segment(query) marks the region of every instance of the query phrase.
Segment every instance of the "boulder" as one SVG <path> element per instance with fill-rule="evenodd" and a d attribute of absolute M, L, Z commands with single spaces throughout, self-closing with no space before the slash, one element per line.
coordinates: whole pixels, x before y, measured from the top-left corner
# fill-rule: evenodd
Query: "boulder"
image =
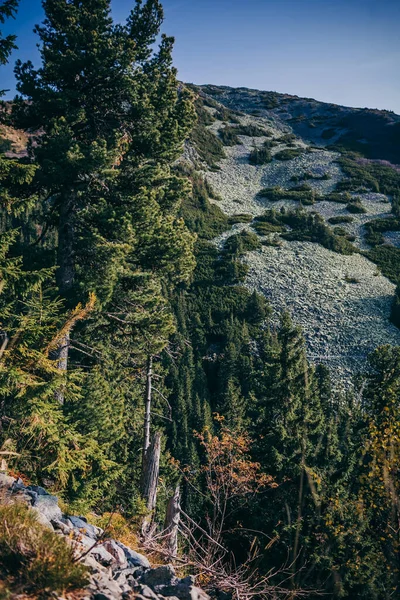
<path fill-rule="evenodd" d="M 8 490 L 12 488 L 16 481 L 14 477 L 9 476 L 4 473 L 0 473 L 0 489 L 3 489 Z"/>
<path fill-rule="evenodd" d="M 175 574 L 175 571 L 172 565 L 167 565 L 146 571 L 141 577 L 140 582 L 158 591 L 158 588 L 166 586 L 173 586 L 179 581 Z"/>
<path fill-rule="evenodd" d="M 123 550 L 129 564 L 129 565 L 134 566 L 142 567 L 146 569 L 150 569 L 150 563 L 147 558 L 143 555 L 129 548 L 120 542 L 116 540 L 116 544 Z"/>
<path fill-rule="evenodd" d="M 86 535 L 94 540 L 96 540 L 101 533 L 100 529 L 88 523 L 87 523 L 86 519 L 82 518 L 83 517 L 68 516 L 68 519 L 72 524 L 74 528 L 79 530 Z"/>
<path fill-rule="evenodd" d="M 113 540 L 107 540 L 101 545 L 115 558 L 116 567 L 119 569 L 123 569 L 128 568 L 128 561 L 122 548 Z"/>
<path fill-rule="evenodd" d="M 48 494 L 44 495 L 38 495 L 34 502 L 33 507 L 51 522 L 52 521 L 60 521 L 62 518 L 62 512 L 58 505 L 58 501 L 57 497 Z"/>

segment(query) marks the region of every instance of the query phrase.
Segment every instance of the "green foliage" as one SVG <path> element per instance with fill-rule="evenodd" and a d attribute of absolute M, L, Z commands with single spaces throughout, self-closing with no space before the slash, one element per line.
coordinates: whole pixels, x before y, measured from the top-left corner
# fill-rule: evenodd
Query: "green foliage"
<path fill-rule="evenodd" d="M 252 232 L 247 231 L 243 231 L 239 234 L 236 234 L 229 237 L 226 241 L 224 247 L 224 251 L 227 253 L 238 257 L 245 254 L 247 252 L 253 251 L 259 249 L 261 246 L 260 242 L 256 234 Z"/>
<path fill-rule="evenodd" d="M 230 215 L 232 216 L 228 217 L 228 221 L 229 225 L 233 225 L 239 223 L 250 223 L 253 219 L 252 215 L 245 213 L 237 213 L 239 214 Z"/>
<path fill-rule="evenodd" d="M 239 132 L 239 128 L 237 127 L 226 126 L 218 131 L 219 137 L 221 141 L 224 146 L 232 146 L 236 145 L 241 144 L 241 142 L 238 136 Z"/>
<path fill-rule="evenodd" d="M 263 165 L 268 163 L 272 161 L 272 156 L 268 148 L 263 147 L 261 148 L 255 148 L 250 152 L 249 159 L 250 164 L 255 165 Z"/>
<path fill-rule="evenodd" d="M 180 215 L 189 229 L 197 234 L 200 238 L 211 239 L 215 237 L 227 229 L 230 221 L 218 206 L 214 203 L 210 203 L 210 198 L 214 200 L 216 195 L 205 178 L 197 173 L 190 165 L 181 163 L 176 168 L 178 172 L 188 178 L 192 186 L 192 193 L 185 198 L 180 211 Z"/>
<path fill-rule="evenodd" d="M 354 218 L 350 216 L 344 215 L 337 215 L 339 216 L 332 217 L 328 219 L 328 222 L 333 225 L 344 223 L 348 224 L 354 221 Z"/>
<path fill-rule="evenodd" d="M 287 199 L 298 201 L 305 205 L 312 205 L 318 197 L 315 191 L 308 186 L 301 185 L 296 190 L 295 188 L 288 190 L 282 188 L 278 186 L 262 189 L 258 194 L 259 197 L 267 199 L 271 201 L 277 201 Z"/>
<path fill-rule="evenodd" d="M 386 246 L 377 246 L 365 252 L 366 257 L 377 265 L 384 276 L 390 279 L 394 283 L 400 283 L 400 248 L 384 245 Z"/>
<path fill-rule="evenodd" d="M 300 148 L 288 148 L 290 149 L 285 149 L 278 152 L 274 155 L 274 158 L 278 160 L 285 161 L 291 160 L 298 157 L 299 156 L 304 153 L 304 149 Z"/>
<path fill-rule="evenodd" d="M 364 214 L 367 212 L 363 205 L 362 206 L 361 199 L 359 198 L 354 198 L 346 205 L 346 209 L 351 213 L 356 214 Z"/>
<path fill-rule="evenodd" d="M 88 569 L 83 565 L 76 562 L 73 548 L 62 537 L 57 535 L 41 524 L 37 520 L 36 514 L 26 506 L 21 504 L 0 506 L 0 568 L 2 575 L 10 586 L 10 593 L 14 584 L 21 585 L 24 592 L 44 594 L 55 592 L 59 594 L 83 587 L 89 583 Z"/>
<path fill-rule="evenodd" d="M 309 241 L 318 243 L 330 250 L 343 254 L 352 254 L 356 250 L 348 240 L 342 236 L 334 233 L 324 222 L 323 218 L 317 213 L 312 212 L 310 213 L 302 209 L 290 210 L 281 209 L 279 213 L 273 210 L 268 210 L 262 217 L 258 217 L 255 222 L 255 226 L 258 232 L 270 233 L 267 223 L 272 227 L 271 231 L 279 231 L 278 226 L 290 225 L 291 231 L 282 233 L 281 236 L 290 241 Z M 261 224 L 259 227 L 257 223 Z"/>

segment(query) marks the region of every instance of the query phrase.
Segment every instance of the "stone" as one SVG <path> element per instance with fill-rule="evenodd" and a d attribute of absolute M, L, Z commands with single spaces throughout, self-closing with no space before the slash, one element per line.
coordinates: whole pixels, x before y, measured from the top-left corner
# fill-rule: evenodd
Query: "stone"
<path fill-rule="evenodd" d="M 43 487 L 32 485 L 28 486 L 27 486 L 26 490 L 30 492 L 34 492 L 36 495 L 41 496 L 43 495 L 44 496 L 50 495 Z"/>
<path fill-rule="evenodd" d="M 145 572 L 140 581 L 144 584 L 149 586 L 153 589 L 163 586 L 173 585 L 178 582 L 178 580 L 175 574 L 175 571 L 172 565 L 165 565 Z"/>
<path fill-rule="evenodd" d="M 184 584 L 180 581 L 177 585 L 173 585 L 162 588 L 161 592 L 163 596 L 170 598 L 176 596 L 180 600 L 209 600 L 210 597 L 202 590 L 196 586 Z"/>
<path fill-rule="evenodd" d="M 117 566 L 120 570 L 128 567 L 128 561 L 124 552 L 122 548 L 113 540 L 106 540 L 102 545 L 114 558 Z"/>
<path fill-rule="evenodd" d="M 73 527 L 82 531 L 86 535 L 94 540 L 96 540 L 99 535 L 99 528 L 87 523 L 86 519 L 82 518 L 83 517 L 68 516 L 69 521 L 72 523 Z"/>
<path fill-rule="evenodd" d="M 121 598 L 122 594 L 122 590 L 120 586 L 114 580 L 110 579 L 107 575 L 102 573 L 97 574 L 93 575 L 92 580 L 96 590 L 93 598 L 98 598 L 98 600 L 104 600 L 104 597 L 108 599 L 117 599 Z M 103 594 L 104 595 L 100 598 L 99 594 Z"/>
<path fill-rule="evenodd" d="M 38 495 L 33 504 L 34 508 L 47 518 L 50 522 L 54 520 L 57 521 L 61 520 L 62 516 L 62 512 L 58 505 L 58 501 L 57 497 L 49 495 Z"/>
<path fill-rule="evenodd" d="M 151 600 L 158 600 L 158 596 L 149 586 L 145 585 L 140 585 L 138 588 L 140 594 L 145 598 Z"/>
<path fill-rule="evenodd" d="M 101 565 L 106 566 L 110 566 L 115 564 L 115 560 L 113 556 L 101 545 L 97 545 L 91 550 L 89 554 L 94 557 L 96 561 L 98 561 Z"/>
<path fill-rule="evenodd" d="M 9 476 L 4 473 L 0 473 L 0 489 L 2 488 L 7 490 L 12 488 L 16 481 L 14 477 Z"/>
<path fill-rule="evenodd" d="M 131 566 L 135 566 L 142 567 L 146 569 L 150 569 L 150 563 L 148 559 L 143 555 L 131 549 L 120 542 L 116 540 L 116 544 L 123 550 L 128 562 Z"/>

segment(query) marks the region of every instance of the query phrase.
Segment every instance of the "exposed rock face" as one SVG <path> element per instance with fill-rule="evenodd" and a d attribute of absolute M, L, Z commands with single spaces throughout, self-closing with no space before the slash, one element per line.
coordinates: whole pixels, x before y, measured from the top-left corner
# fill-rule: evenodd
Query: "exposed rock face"
<path fill-rule="evenodd" d="M 88 523 L 84 517 L 64 515 L 58 505 L 58 499 L 37 486 L 25 486 L 23 482 L 0 472 L 0 490 L 2 499 L 7 502 L 24 502 L 37 513 L 39 521 L 57 534 L 64 536 L 67 542 L 73 545 L 76 555 L 90 570 L 90 584 L 85 590 L 84 600 L 127 600 L 132 598 L 161 600 L 166 597 L 184 600 L 208 600 L 208 595 L 195 585 L 195 580 L 193 576 L 178 578 L 172 565 L 167 565 L 152 569 L 147 558 L 118 541 L 106 537 L 103 530 Z"/>
<path fill-rule="evenodd" d="M 375 264 L 360 255 L 345 256 L 326 249 L 316 243 L 283 241 L 279 247 L 265 246 L 259 251 L 247 253 L 243 260 L 250 267 L 245 286 L 265 295 L 270 302 L 277 321 L 280 312 L 285 309 L 291 313 L 293 320 L 304 329 L 309 358 L 314 362 L 322 362 L 328 366 L 338 387 L 348 387 L 353 374 L 366 368 L 366 356 L 379 345 L 386 344 L 400 345 L 400 331 L 388 321 L 395 287 L 389 280 L 380 274 Z M 205 87 L 206 92 L 217 90 L 212 97 L 226 106 L 244 112 L 238 118 L 241 125 L 254 125 L 263 128 L 268 134 L 264 137 L 239 136 L 241 144 L 225 147 L 226 157 L 219 162 L 220 171 L 204 171 L 205 176 L 221 199 L 217 203 L 224 212 L 231 216 L 242 212 L 256 217 L 269 208 L 298 208 L 299 203 L 289 199 L 272 202 L 257 195 L 262 188 L 277 186 L 289 190 L 298 184 L 295 180 L 308 172 L 316 178 L 305 181 L 318 193 L 325 194 L 334 191 L 336 184 L 344 178 L 337 159 L 341 154 L 322 148 L 308 147 L 305 137 L 295 137 L 289 146 L 304 151 L 301 155 L 290 160 L 274 160 L 266 165 L 254 166 L 249 163 L 249 155 L 254 146 L 262 146 L 265 141 L 274 139 L 276 144 L 271 150 L 272 157 L 289 145 L 278 141 L 284 134 L 303 131 L 302 127 L 295 126 L 298 110 L 304 109 L 310 120 L 318 109 L 325 116 L 334 112 L 331 105 L 319 107 L 311 101 L 288 97 L 281 106 L 270 110 L 264 108 L 264 93 L 253 90 Z M 364 223 L 373 219 L 390 217 L 390 199 L 382 194 L 368 192 L 353 194 L 359 197 L 366 212 L 362 214 L 351 214 L 352 221 L 339 226 L 355 237 L 354 245 L 361 250 L 369 249 L 365 239 Z M 333 217 L 350 216 L 345 204 L 318 200 L 305 210 L 318 212 L 327 221 Z M 237 224 L 213 241 L 221 248 L 228 237 L 245 229 L 251 230 L 251 224 Z M 399 232 L 389 232 L 385 235 L 388 242 L 399 246 Z M 216 134 L 227 124 L 217 120 L 208 128 Z M 320 146 L 328 143 L 317 136 L 316 125 L 312 131 Z M 350 114 L 351 109 L 343 109 L 343 115 Z M 216 109 L 206 108 L 214 114 Z"/>

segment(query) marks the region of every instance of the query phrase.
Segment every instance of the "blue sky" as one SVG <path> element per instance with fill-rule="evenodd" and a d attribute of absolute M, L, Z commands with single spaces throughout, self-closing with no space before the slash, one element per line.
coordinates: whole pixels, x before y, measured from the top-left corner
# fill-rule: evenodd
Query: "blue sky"
<path fill-rule="evenodd" d="M 176 37 L 174 56 L 180 79 L 188 82 L 240 86 L 290 93 L 345 105 L 389 109 L 400 114 L 400 1 L 390 0 L 164 0 L 165 17 L 164 32 Z M 16 58 L 37 60 L 36 40 L 32 32 L 33 26 L 42 19 L 41 0 L 21 0 L 17 20 L 7 25 L 6 29 L 17 33 L 19 50 L 13 54 L 10 65 L 1 71 L 0 88 L 11 88 L 8 97 L 12 97 L 14 91 L 13 64 Z M 113 14 L 116 20 L 122 21 L 127 15 L 134 0 L 112 0 Z"/>

